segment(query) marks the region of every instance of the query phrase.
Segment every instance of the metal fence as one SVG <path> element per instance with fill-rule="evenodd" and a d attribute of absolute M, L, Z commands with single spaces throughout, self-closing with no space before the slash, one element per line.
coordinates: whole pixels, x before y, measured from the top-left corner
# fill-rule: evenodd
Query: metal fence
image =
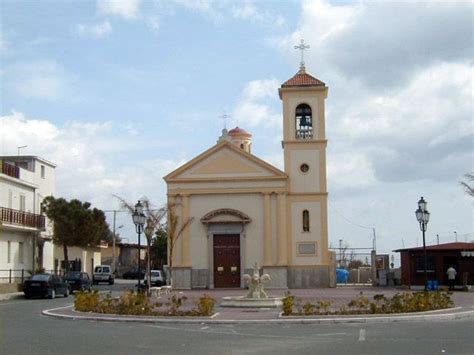
<path fill-rule="evenodd" d="M 0 283 L 17 283 L 21 282 L 22 283 L 27 279 L 31 278 L 32 274 L 32 270 L 18 269 L 0 269 Z M 61 270 L 44 270 L 45 273 L 49 273 L 56 274 L 62 277 L 63 271 Z"/>

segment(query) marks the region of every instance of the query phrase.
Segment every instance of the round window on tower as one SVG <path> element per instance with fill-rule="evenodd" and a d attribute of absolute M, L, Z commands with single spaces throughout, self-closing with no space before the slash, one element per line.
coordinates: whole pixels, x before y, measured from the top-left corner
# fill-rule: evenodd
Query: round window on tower
<path fill-rule="evenodd" d="M 306 173 L 309 171 L 309 165 L 305 163 L 301 165 L 300 168 L 301 172 Z"/>

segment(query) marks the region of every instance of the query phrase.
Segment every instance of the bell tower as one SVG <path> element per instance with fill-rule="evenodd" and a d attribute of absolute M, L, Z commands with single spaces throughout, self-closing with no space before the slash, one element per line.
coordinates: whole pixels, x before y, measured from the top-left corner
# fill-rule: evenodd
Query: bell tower
<path fill-rule="evenodd" d="M 279 94 L 283 107 L 283 139 L 282 144 L 284 151 L 284 171 L 289 176 L 287 187 L 288 263 L 288 267 L 295 266 L 318 266 L 325 267 L 329 265 L 328 242 L 327 209 L 326 154 L 327 142 L 325 132 L 325 101 L 328 93 L 328 89 L 325 83 L 307 73 L 302 60 L 299 71 L 291 78 L 282 84 L 279 90 Z"/>

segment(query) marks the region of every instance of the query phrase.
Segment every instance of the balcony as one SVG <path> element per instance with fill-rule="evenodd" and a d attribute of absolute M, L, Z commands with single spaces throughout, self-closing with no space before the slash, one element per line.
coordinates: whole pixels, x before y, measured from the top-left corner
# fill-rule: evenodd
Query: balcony
<path fill-rule="evenodd" d="M 4 161 L 0 159 L 0 172 L 11 177 L 18 178 L 19 180 L 20 176 L 20 169 L 14 165 L 7 163 Z"/>
<path fill-rule="evenodd" d="M 35 214 L 7 208 L 0 207 L 0 220 L 1 224 L 9 224 L 22 227 L 26 227 L 38 229 L 44 231 L 45 229 L 45 217 L 41 215 Z"/>

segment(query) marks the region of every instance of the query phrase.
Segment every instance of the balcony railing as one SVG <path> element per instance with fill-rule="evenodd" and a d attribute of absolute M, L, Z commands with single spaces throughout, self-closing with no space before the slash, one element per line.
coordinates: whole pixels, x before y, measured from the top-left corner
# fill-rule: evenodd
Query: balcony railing
<path fill-rule="evenodd" d="M 0 159 L 0 172 L 4 174 L 15 178 L 19 178 L 20 176 L 20 169 L 14 165 L 7 163 Z"/>
<path fill-rule="evenodd" d="M 45 230 L 45 217 L 41 215 L 30 213 L 25 212 L 17 210 L 6 208 L 0 207 L 0 221 L 3 223 L 7 223 L 20 226 L 27 227 L 36 228 L 41 230 Z"/>
<path fill-rule="evenodd" d="M 301 140 L 308 140 L 313 138 L 313 130 L 311 129 L 300 129 L 296 130 L 296 139 Z"/>

